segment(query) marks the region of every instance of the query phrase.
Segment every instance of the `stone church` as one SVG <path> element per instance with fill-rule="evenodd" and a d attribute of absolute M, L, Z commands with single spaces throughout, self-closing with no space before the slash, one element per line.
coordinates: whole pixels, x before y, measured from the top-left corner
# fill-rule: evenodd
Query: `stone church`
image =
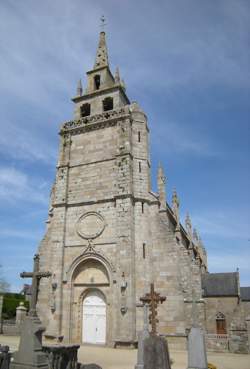
<path fill-rule="evenodd" d="M 116 346 L 130 346 L 135 344 L 143 323 L 143 311 L 139 299 L 150 289 L 150 283 L 154 283 L 156 291 L 168 299 L 159 307 L 158 314 L 159 321 L 158 328 L 159 333 L 167 336 L 176 347 L 185 347 L 186 334 L 194 318 L 209 333 L 227 335 L 235 318 L 244 331 L 243 340 L 247 341 L 250 300 L 250 287 L 244 290 L 244 303 L 241 297 L 238 272 L 212 274 L 208 273 L 206 251 L 197 233 L 193 229 L 188 215 L 184 227 L 179 221 L 179 198 L 174 190 L 171 207 L 166 201 L 164 169 L 159 165 L 157 179 L 158 193 L 151 191 L 151 173 L 149 147 L 149 129 L 146 115 L 137 103 L 131 103 L 118 70 L 113 75 L 110 69 L 105 34 L 101 31 L 93 70 L 87 71 L 87 85 L 85 89 L 79 81 L 76 96 L 72 99 L 75 105 L 74 118 L 60 126 L 60 147 L 55 181 L 51 193 L 46 233 L 39 247 L 41 269 L 52 271 L 51 279 L 41 279 L 38 300 L 38 313 L 46 328 L 45 337 L 50 339 L 61 337 L 66 342 L 78 342 Z M 196 312 L 194 317 L 191 300 L 195 300 Z"/>

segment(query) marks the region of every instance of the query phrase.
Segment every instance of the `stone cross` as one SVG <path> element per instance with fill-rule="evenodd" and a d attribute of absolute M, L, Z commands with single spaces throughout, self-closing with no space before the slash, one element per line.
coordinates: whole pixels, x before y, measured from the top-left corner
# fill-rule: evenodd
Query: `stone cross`
<path fill-rule="evenodd" d="M 149 316 L 149 322 L 151 325 L 151 330 L 150 334 L 152 335 L 156 335 L 157 333 L 156 326 L 159 321 L 156 317 L 157 315 L 157 307 L 159 303 L 163 303 L 166 299 L 166 297 L 162 296 L 160 296 L 160 294 L 155 292 L 153 283 L 151 283 L 150 289 L 150 293 L 148 293 L 144 296 L 140 298 L 140 302 L 141 300 L 144 304 L 148 304 L 149 305 L 149 309 L 151 312 L 151 314 Z"/>
<path fill-rule="evenodd" d="M 192 298 L 191 300 L 185 299 L 184 302 L 192 303 L 192 326 L 194 327 L 199 327 L 198 320 L 197 303 L 201 303 L 205 300 L 201 299 L 196 299 L 195 297 L 195 293 L 193 288 L 192 291 Z"/>
<path fill-rule="evenodd" d="M 32 316 L 37 316 L 36 308 L 39 285 L 40 279 L 44 277 L 47 278 L 49 277 L 53 274 L 49 272 L 43 272 L 39 271 L 39 256 L 37 253 L 34 257 L 34 263 L 33 272 L 23 272 L 19 275 L 23 278 L 32 278 L 32 291 L 30 307 L 29 315 Z"/>

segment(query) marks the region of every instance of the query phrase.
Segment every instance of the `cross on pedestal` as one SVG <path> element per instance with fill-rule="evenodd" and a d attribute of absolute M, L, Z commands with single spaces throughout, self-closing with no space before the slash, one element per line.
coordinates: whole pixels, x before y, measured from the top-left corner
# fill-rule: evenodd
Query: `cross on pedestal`
<path fill-rule="evenodd" d="M 39 271 L 39 256 L 37 253 L 34 257 L 34 263 L 33 272 L 23 272 L 19 275 L 23 278 L 32 278 L 32 288 L 31 301 L 29 313 L 30 316 L 37 316 L 36 308 L 39 285 L 40 279 L 44 277 L 47 278 L 49 277 L 53 274 L 49 272 L 43 272 Z"/>
<path fill-rule="evenodd" d="M 149 316 L 149 322 L 152 328 L 150 334 L 152 335 L 156 335 L 157 333 L 156 326 L 159 321 L 156 317 L 157 315 L 157 307 L 159 303 L 163 303 L 166 299 L 166 297 L 164 296 L 160 296 L 160 294 L 154 291 L 154 285 L 153 282 L 150 286 L 150 293 L 148 293 L 144 296 L 139 299 L 145 304 L 149 304 L 149 311 L 150 309 L 151 313 Z"/>

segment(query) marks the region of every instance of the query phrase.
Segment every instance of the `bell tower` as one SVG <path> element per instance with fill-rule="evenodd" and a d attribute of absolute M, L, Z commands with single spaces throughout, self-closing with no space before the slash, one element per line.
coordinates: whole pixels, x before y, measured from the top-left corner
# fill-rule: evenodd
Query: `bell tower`
<path fill-rule="evenodd" d="M 100 114 L 104 112 L 122 107 L 130 103 L 125 91 L 124 85 L 120 79 L 119 72 L 116 72 L 115 78 L 112 74 L 109 67 L 107 46 L 106 43 L 105 33 L 103 30 L 100 34 L 96 57 L 93 69 L 87 72 L 87 85 L 84 92 L 82 88 L 77 88 L 77 96 L 72 99 L 75 104 L 75 118 L 77 119 L 96 114 Z"/>

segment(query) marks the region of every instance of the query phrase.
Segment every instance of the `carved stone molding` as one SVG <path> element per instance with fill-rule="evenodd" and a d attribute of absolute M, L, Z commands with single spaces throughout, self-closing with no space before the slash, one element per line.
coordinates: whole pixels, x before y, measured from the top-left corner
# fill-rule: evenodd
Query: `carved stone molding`
<path fill-rule="evenodd" d="M 85 239 L 90 240 L 94 239 L 101 235 L 105 228 L 106 224 L 104 219 L 99 213 L 95 212 L 88 212 L 82 215 L 81 215 L 76 224 L 76 231 L 79 236 Z"/>

